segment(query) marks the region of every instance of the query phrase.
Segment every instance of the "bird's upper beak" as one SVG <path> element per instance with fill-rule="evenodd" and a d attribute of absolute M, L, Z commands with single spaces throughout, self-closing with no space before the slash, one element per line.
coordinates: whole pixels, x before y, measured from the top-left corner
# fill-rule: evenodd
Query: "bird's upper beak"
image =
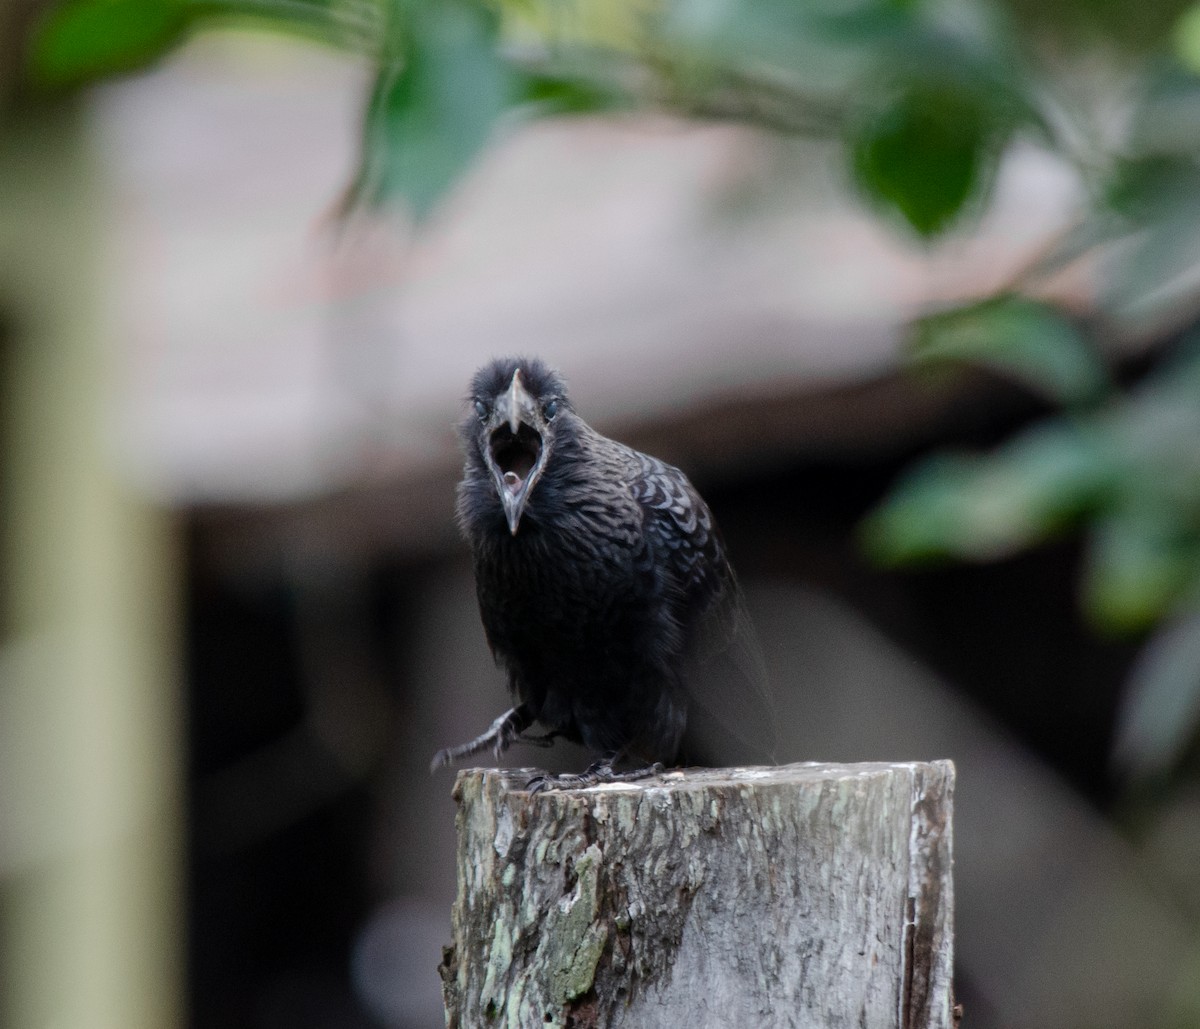
<path fill-rule="evenodd" d="M 547 452 L 545 422 L 535 399 L 525 388 L 518 368 L 514 373 L 508 389 L 497 397 L 486 428 L 485 457 L 503 507 L 510 532 L 515 536 L 532 491 L 543 471 Z"/>

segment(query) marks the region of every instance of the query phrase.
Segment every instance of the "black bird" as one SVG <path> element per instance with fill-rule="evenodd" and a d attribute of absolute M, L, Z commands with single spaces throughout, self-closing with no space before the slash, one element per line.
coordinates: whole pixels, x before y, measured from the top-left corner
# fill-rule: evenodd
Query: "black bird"
<path fill-rule="evenodd" d="M 748 639 L 736 581 L 708 507 L 681 470 L 597 433 L 574 411 L 561 375 L 536 359 L 495 360 L 477 372 L 469 389 L 469 411 L 459 428 L 466 460 L 457 500 L 458 522 L 472 549 L 479 608 L 492 655 L 506 671 L 514 705 L 476 739 L 434 755 L 434 769 L 490 748 L 497 756 L 518 740 L 548 747 L 557 736 L 582 744 L 598 757 L 583 775 L 534 776 L 531 790 L 648 777 L 676 758 L 688 716 L 690 679 L 703 663 Z M 633 772 L 614 771 L 618 760 L 638 763 Z M 547 730 L 543 735 L 526 734 L 536 721 Z"/>

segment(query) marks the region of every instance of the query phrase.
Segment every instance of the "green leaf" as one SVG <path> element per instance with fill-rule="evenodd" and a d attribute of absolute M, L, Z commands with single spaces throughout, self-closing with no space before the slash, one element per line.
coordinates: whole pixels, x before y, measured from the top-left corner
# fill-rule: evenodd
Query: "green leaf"
<path fill-rule="evenodd" d="M 979 190 L 994 161 L 996 128 L 990 110 L 969 92 L 949 83 L 910 86 L 861 128 L 851 143 L 852 168 L 859 186 L 876 202 L 899 213 L 919 235 L 930 238 L 946 229 L 960 214 L 971 197 Z"/>
<path fill-rule="evenodd" d="M 1194 4 L 1182 13 L 1175 25 L 1172 36 L 1173 50 L 1180 61 L 1185 67 L 1194 72 L 1200 72 L 1200 4 Z"/>
<path fill-rule="evenodd" d="M 1141 655 L 1131 675 L 1118 721 L 1114 758 L 1119 767 L 1138 776 L 1168 769 L 1179 758 L 1200 725 L 1200 613 L 1193 611 L 1180 616 L 1154 636 Z"/>
<path fill-rule="evenodd" d="M 1099 519 L 1093 532 L 1084 584 L 1084 603 L 1091 618 L 1107 630 L 1118 632 L 1143 631 L 1174 609 L 1200 579 L 1200 539 L 1174 516 L 1180 513 L 1163 503 L 1145 502 Z"/>
<path fill-rule="evenodd" d="M 518 102 L 533 106 L 540 115 L 563 114 L 584 114 L 612 110 L 629 102 L 613 89 L 581 79 L 543 75 L 526 75 L 521 79 Z"/>
<path fill-rule="evenodd" d="M 1190 315 L 1197 301 L 1197 277 L 1200 272 L 1200 170 L 1191 154 L 1160 154 L 1120 162 L 1114 168 L 1103 197 L 1109 212 L 1117 217 L 1109 219 L 1112 237 L 1124 238 L 1105 265 L 1105 279 L 1099 300 L 1103 310 L 1128 334 L 1162 334 L 1164 327 Z M 1170 145 L 1163 123 L 1167 121 L 1194 147 L 1194 130 L 1200 123 L 1193 112 L 1191 133 L 1187 122 L 1158 115 L 1156 128 L 1148 111 L 1142 135 L 1156 137 L 1143 142 Z M 1192 108 L 1200 98 L 1198 91 L 1188 103 Z"/>
<path fill-rule="evenodd" d="M 881 563 L 895 564 L 949 557 L 981 561 L 1004 557 L 1054 534 L 1086 510 L 1112 486 L 1116 470 L 1112 456 L 1101 436 L 1069 425 L 1046 423 L 1022 434 L 995 454 L 979 457 L 938 455 L 918 465 L 862 524 L 863 541 L 869 553 Z"/>
<path fill-rule="evenodd" d="M 914 324 L 910 339 L 911 356 L 919 363 L 958 361 L 982 364 L 1015 378 L 1056 401 L 1069 404 L 1096 400 L 1107 392 L 1109 385 L 1105 367 L 1081 334 L 1066 318 L 1043 304 L 1017 297 L 1006 296 L 924 318 Z"/>
<path fill-rule="evenodd" d="M 52 87 L 75 86 L 112 75 L 138 70 L 166 54 L 194 27 L 215 21 L 227 24 L 250 24 L 271 30 L 296 33 L 361 52 L 374 54 L 378 49 L 381 17 L 373 3 L 343 4 L 336 0 L 65 0 L 53 8 L 34 33 L 31 46 L 30 75 L 39 85 Z"/>
<path fill-rule="evenodd" d="M 1188 602 L 1200 591 L 1200 350 L 1194 342 L 1130 395 L 1113 401 L 1085 418 L 1054 418 L 1025 432 L 986 456 L 934 456 L 904 477 L 881 506 L 863 523 L 864 543 L 876 559 L 890 564 L 944 556 L 980 560 L 1003 556 L 1042 540 L 1083 516 L 1099 518 L 1084 597 L 1096 620 L 1114 630 L 1140 627 Z"/>
<path fill-rule="evenodd" d="M 908 472 L 882 505 L 866 517 L 859 528 L 865 549 L 874 560 L 887 565 L 920 562 L 947 557 L 958 552 L 957 541 L 964 514 L 963 491 L 972 474 L 973 466 L 969 458 L 959 455 L 937 454 Z"/>
<path fill-rule="evenodd" d="M 1142 505 L 1155 505 L 1195 533 L 1200 532 L 1200 346 L 1194 338 L 1123 401 L 1112 406 L 1097 417 L 1097 426 L 1107 434 L 1124 469 L 1122 479 L 1125 493 Z"/>
<path fill-rule="evenodd" d="M 518 79 L 496 51 L 496 17 L 482 5 L 447 2 L 415 4 L 410 11 L 401 60 L 381 72 L 366 116 L 364 172 L 356 189 L 359 198 L 372 202 L 403 198 L 418 218 L 426 215 L 436 201 L 485 146 L 498 119 L 517 97 Z"/>
<path fill-rule="evenodd" d="M 1155 154 L 1154 155 L 1123 160 L 1115 163 L 1105 187 L 1104 201 L 1109 208 L 1135 226 L 1169 216 L 1175 204 L 1190 197 L 1197 183 L 1197 171 L 1188 158 Z"/>
<path fill-rule="evenodd" d="M 73 0 L 53 9 L 34 33 L 30 53 L 30 75 L 39 85 L 54 87 L 73 86 L 97 78 L 138 69 L 152 62 L 170 49 L 181 39 L 191 19 L 186 0 Z"/>

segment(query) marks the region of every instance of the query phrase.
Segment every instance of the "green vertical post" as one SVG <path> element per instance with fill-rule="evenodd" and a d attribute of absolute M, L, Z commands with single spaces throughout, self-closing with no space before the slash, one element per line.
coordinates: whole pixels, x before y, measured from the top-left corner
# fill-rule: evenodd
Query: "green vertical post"
<path fill-rule="evenodd" d="M 89 146 L 85 120 L 73 106 L 6 114 L 0 137 L 0 932 L 0 1014 L 6 1027 L 168 1028 L 181 1022 L 180 757 L 176 543 L 171 518 L 136 496 L 120 473 L 116 452 L 115 343 L 108 223 L 113 209 Z"/>

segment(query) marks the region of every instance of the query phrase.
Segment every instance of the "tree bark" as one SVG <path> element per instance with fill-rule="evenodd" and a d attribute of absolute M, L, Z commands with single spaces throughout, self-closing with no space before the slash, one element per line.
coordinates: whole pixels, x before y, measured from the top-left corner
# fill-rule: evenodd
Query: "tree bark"
<path fill-rule="evenodd" d="M 636 1027 L 642 1029 L 757 1027 L 952 1029 L 952 763 L 927 763 L 789 766 L 671 772 L 648 781 L 529 795 L 523 788 L 529 770 L 468 770 L 456 780 L 459 890 L 453 913 L 453 939 L 441 966 L 448 1027 Z"/>

